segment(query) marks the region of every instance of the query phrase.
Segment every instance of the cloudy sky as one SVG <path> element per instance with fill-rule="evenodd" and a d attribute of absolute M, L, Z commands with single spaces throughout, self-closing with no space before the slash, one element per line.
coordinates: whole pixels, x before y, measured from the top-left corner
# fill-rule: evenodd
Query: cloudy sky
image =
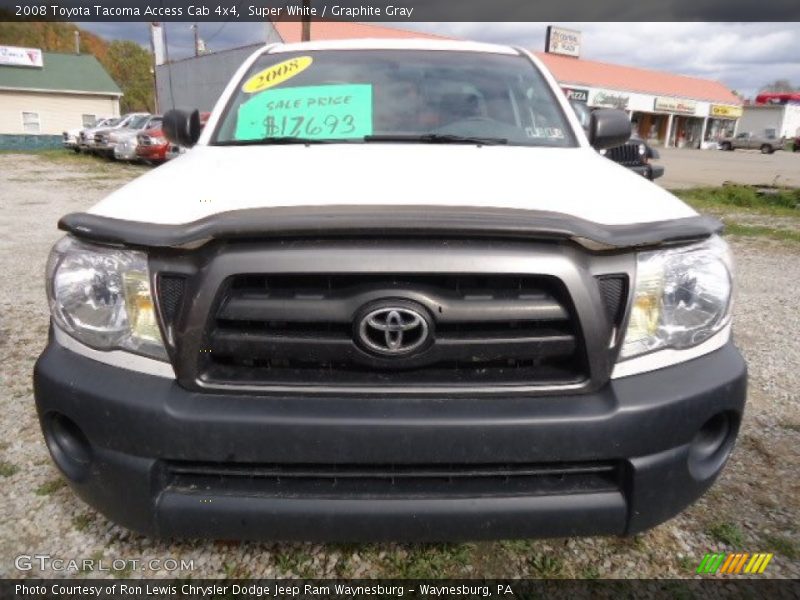
<path fill-rule="evenodd" d="M 562 26 L 579 30 L 583 32 L 582 58 L 640 66 L 719 80 L 746 96 L 754 96 L 761 87 L 777 79 L 787 79 L 800 89 L 800 23 L 591 23 L 558 23 Z M 535 49 L 543 49 L 546 23 L 404 23 L 388 25 L 475 40 L 520 45 Z M 212 52 L 263 40 L 265 29 L 261 23 L 200 23 L 200 34 Z M 147 45 L 148 27 L 146 23 L 82 23 L 81 26 L 108 39 L 131 39 Z M 193 51 L 190 23 L 168 23 L 169 56 L 174 59 L 190 55 Z"/>

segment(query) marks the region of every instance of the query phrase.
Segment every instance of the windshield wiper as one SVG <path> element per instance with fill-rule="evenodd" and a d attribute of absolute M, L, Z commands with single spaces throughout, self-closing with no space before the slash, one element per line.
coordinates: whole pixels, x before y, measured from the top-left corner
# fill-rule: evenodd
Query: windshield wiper
<path fill-rule="evenodd" d="M 241 140 L 230 140 L 217 142 L 213 145 L 222 146 L 236 146 L 259 145 L 277 145 L 300 144 L 308 145 L 309 144 L 321 144 L 346 142 L 350 140 L 330 139 L 323 139 L 307 138 L 287 136 L 281 137 L 269 137 Z"/>
<path fill-rule="evenodd" d="M 440 143 L 488 145 L 498 145 L 507 144 L 509 140 L 505 138 L 471 136 L 467 136 L 452 134 L 448 134 L 426 133 L 428 134 L 386 134 L 370 135 L 364 136 L 364 142 L 415 142 L 435 144 Z"/>

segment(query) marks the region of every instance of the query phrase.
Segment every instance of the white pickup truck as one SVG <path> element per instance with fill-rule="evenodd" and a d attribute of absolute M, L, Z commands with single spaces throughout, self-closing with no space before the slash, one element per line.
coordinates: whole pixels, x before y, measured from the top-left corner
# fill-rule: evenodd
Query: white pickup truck
<path fill-rule="evenodd" d="M 595 110 L 585 133 L 552 76 L 531 53 L 514 47 L 425 40 L 366 40 L 264 46 L 234 74 L 201 134 L 197 111 L 170 111 L 163 126 L 172 143 L 191 148 L 187 153 L 126 185 L 87 211 L 60 219 L 66 235 L 52 250 L 46 283 L 52 315 L 49 343 L 34 368 L 35 396 L 45 439 L 56 464 L 79 496 L 118 523 L 155 536 L 315 540 L 443 540 L 636 533 L 668 519 L 699 497 L 718 476 L 735 442 L 745 402 L 746 365 L 731 339 L 732 260 L 717 221 L 703 217 L 669 193 L 596 152 L 626 142 L 631 126 L 624 112 Z"/>

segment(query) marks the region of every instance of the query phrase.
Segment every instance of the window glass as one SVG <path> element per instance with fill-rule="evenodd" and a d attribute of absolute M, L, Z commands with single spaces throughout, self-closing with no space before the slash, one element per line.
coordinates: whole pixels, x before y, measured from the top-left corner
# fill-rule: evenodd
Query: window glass
<path fill-rule="evenodd" d="M 223 114 L 212 143 L 268 143 L 275 138 L 305 138 L 354 142 L 368 142 L 399 135 L 430 142 L 432 136 L 469 137 L 490 138 L 514 145 L 539 146 L 574 146 L 576 142 L 560 106 L 538 69 L 525 56 L 453 51 L 390 50 L 342 50 L 265 54 L 256 61 L 242 80 Z"/>

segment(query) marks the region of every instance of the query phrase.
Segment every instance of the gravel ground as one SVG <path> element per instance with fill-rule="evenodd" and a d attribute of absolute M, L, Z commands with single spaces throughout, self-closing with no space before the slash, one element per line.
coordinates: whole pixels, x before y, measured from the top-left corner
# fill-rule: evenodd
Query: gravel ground
<path fill-rule="evenodd" d="M 677 518 L 633 539 L 596 538 L 443 545 L 331 545 L 153 541 L 119 528 L 80 502 L 66 487 L 48 455 L 35 414 L 30 376 L 34 362 L 45 343 L 48 319 L 42 276 L 49 246 L 61 236 L 54 225 L 62 214 L 87 208 L 112 189 L 142 172 L 141 168 L 120 166 L 86 158 L 0 154 L 0 196 L 4 215 L 0 223 L 0 364 L 2 415 L 0 438 L 0 480 L 4 494 L 4 509 L 0 523 L 0 577 L 40 575 L 94 577 L 120 576 L 263 577 L 308 576 L 426 577 L 445 576 L 502 577 L 690 577 L 705 552 L 735 550 L 776 552 L 766 574 L 772 577 L 800 577 L 800 483 L 800 410 L 800 312 L 796 309 L 800 273 L 800 245 L 752 238 L 732 239 L 739 273 L 736 309 L 736 338 L 748 361 L 751 375 L 749 404 L 737 446 L 720 480 L 704 498 Z M 102 572 L 16 571 L 14 557 L 39 553 L 65 559 L 103 559 L 108 567 L 114 559 L 141 560 L 167 557 L 194 561 L 194 569 L 174 572 L 123 568 Z"/>

